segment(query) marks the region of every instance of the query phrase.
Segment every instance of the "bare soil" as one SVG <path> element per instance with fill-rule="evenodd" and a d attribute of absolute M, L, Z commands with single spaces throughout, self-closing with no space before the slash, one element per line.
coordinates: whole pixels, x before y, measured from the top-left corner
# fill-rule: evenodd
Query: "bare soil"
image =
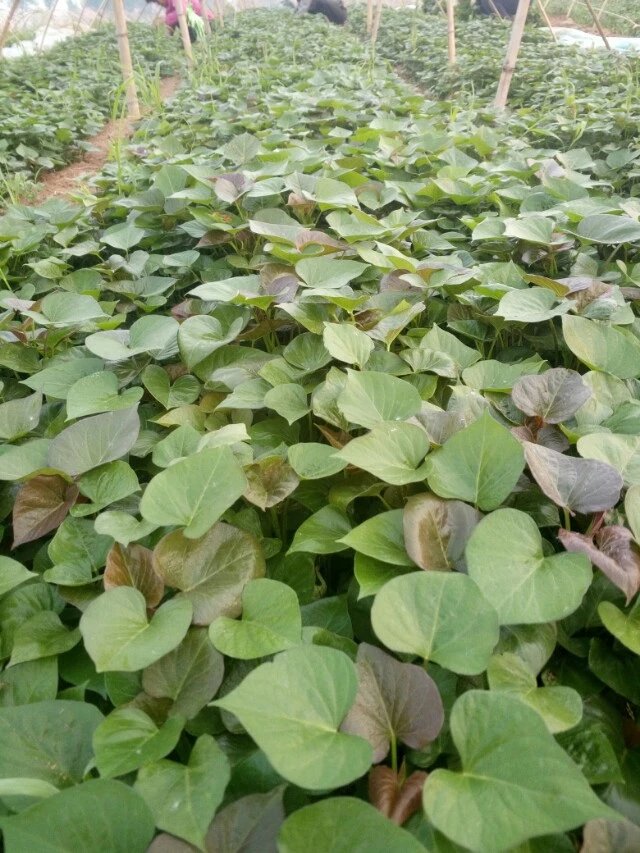
<path fill-rule="evenodd" d="M 585 26 L 587 25 L 577 23 L 570 18 L 566 16 L 550 15 L 550 21 L 554 27 L 566 27 L 580 30 L 587 33 L 596 35 L 600 34 L 595 26 Z M 603 30 L 606 36 L 611 36 L 615 35 L 615 32 L 603 26 Z"/>
<path fill-rule="evenodd" d="M 92 147 L 80 159 L 59 170 L 43 173 L 38 182 L 38 191 L 32 203 L 39 204 L 52 197 L 62 197 L 76 192 L 86 186 L 86 182 L 100 171 L 109 156 L 112 144 L 115 140 L 128 138 L 133 132 L 136 122 L 130 119 L 122 119 L 108 122 L 99 133 L 87 140 Z M 170 100 L 181 82 L 180 78 L 175 76 L 161 79 L 160 89 L 162 100 Z"/>

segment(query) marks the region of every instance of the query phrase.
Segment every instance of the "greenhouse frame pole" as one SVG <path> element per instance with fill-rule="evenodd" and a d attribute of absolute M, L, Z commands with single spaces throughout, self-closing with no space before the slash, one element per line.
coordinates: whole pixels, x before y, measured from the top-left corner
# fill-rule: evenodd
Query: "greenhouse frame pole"
<path fill-rule="evenodd" d="M 202 15 L 205 31 L 207 35 L 211 35 L 211 27 L 208 15 L 208 7 L 207 0 L 202 0 Z"/>
<path fill-rule="evenodd" d="M 129 117 L 133 119 L 140 119 L 140 111 L 129 44 L 126 15 L 124 9 L 123 0 L 113 0 L 113 7 L 116 25 L 116 32 L 123 79 L 126 89 L 127 104 Z"/>
<path fill-rule="evenodd" d="M 455 13 L 454 0 L 447 0 L 447 12 L 448 34 L 448 57 L 449 63 L 453 65 L 457 63 L 456 50 L 455 17 Z"/>
<path fill-rule="evenodd" d="M 43 51 L 45 41 L 48 30 L 52 20 L 53 15 L 58 4 L 59 0 L 55 0 L 52 4 L 47 17 L 38 49 L 39 54 Z"/>
<path fill-rule="evenodd" d="M 193 66 L 193 57 L 191 41 L 186 20 L 185 7 L 185 0 L 177 0 L 175 5 L 178 19 L 179 28 L 184 50 L 187 57 L 188 64 Z"/>
<path fill-rule="evenodd" d="M 90 0 L 85 0 L 82 6 L 80 13 L 75 25 L 73 35 L 76 36 L 79 30 L 86 9 L 87 9 Z"/>
<path fill-rule="evenodd" d="M 583 0 L 588 9 L 592 17 L 599 34 L 601 37 L 605 46 L 609 50 L 611 50 L 611 46 L 603 29 L 598 15 L 596 13 L 592 5 L 591 0 Z"/>
<path fill-rule="evenodd" d="M 538 0 L 538 7 L 545 22 L 552 36 L 553 40 L 557 43 L 558 40 L 553 28 L 551 21 L 545 7 L 544 0 Z"/>
<path fill-rule="evenodd" d="M 505 109 L 512 78 L 516 66 L 524 29 L 530 8 L 531 0 L 520 0 L 513 22 L 505 59 L 494 103 L 496 109 Z"/>
<path fill-rule="evenodd" d="M 102 21 L 108 4 L 108 0 L 102 0 L 102 2 L 91 25 L 91 29 L 99 27 Z"/>
<path fill-rule="evenodd" d="M 3 25 L 2 30 L 0 33 L 0 52 L 4 47 L 9 34 L 12 20 L 20 3 L 20 0 L 13 0 L 12 4 L 6 19 Z"/>

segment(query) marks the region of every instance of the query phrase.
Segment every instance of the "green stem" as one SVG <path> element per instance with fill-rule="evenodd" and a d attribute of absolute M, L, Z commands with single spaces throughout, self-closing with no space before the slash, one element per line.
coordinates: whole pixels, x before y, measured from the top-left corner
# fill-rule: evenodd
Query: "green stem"
<path fill-rule="evenodd" d="M 571 531 L 571 521 L 569 509 L 567 507 L 563 507 L 564 519 L 564 526 L 567 531 Z"/>
<path fill-rule="evenodd" d="M 282 541 L 282 536 L 280 530 L 278 515 L 275 507 L 271 507 L 269 512 L 272 528 L 274 534 L 274 538 L 278 539 Z"/>
<path fill-rule="evenodd" d="M 391 765 L 393 771 L 397 776 L 398 768 L 397 745 L 396 735 L 394 731 L 390 731 L 390 736 Z"/>

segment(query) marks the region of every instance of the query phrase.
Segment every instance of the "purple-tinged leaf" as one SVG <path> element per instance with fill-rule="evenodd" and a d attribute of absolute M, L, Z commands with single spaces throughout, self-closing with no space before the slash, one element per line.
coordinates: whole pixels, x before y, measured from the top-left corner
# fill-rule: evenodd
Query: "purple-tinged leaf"
<path fill-rule="evenodd" d="M 583 830 L 583 842 L 580 853 L 636 853 L 640 848 L 640 827 L 627 820 L 616 821 L 601 819 L 588 821 Z"/>
<path fill-rule="evenodd" d="M 391 735 L 413 749 L 422 749 L 436 738 L 444 722 L 444 712 L 442 702 L 436 685 L 424 669 L 413 664 L 401 663 L 375 646 L 363 642 L 358 648 L 357 663 L 359 687 L 355 701 L 341 726 L 341 731 L 362 737 L 370 743 L 374 750 L 373 760 L 376 764 L 384 759 L 389 750 Z"/>
<path fill-rule="evenodd" d="M 154 608 L 158 606 L 164 593 L 164 585 L 162 580 L 155 571 L 153 565 L 153 551 L 140 545 L 132 544 L 126 547 L 115 543 L 107 555 L 106 566 L 103 579 L 105 591 L 120 586 L 128 586 L 138 589 L 144 596 L 148 608 Z"/>
<path fill-rule="evenodd" d="M 423 771 L 415 771 L 406 779 L 391 768 L 384 765 L 379 765 L 372 768 L 369 777 L 368 789 L 370 802 L 384 815 L 399 826 L 403 825 L 411 816 L 421 808 L 422 790 L 428 774 Z"/>
<path fill-rule="evenodd" d="M 623 484 L 620 474 L 608 464 L 600 461 L 570 457 L 539 445 L 523 441 L 526 461 L 532 475 L 545 495 L 558 505 L 574 512 L 586 514 L 608 510 L 618 503 Z"/>
<path fill-rule="evenodd" d="M 244 494 L 244 498 L 264 511 L 282 502 L 298 487 L 300 480 L 291 466 L 279 456 L 269 456 L 262 459 L 246 468 L 247 488 Z"/>
<path fill-rule="evenodd" d="M 512 434 L 522 442 L 531 442 L 561 453 L 569 449 L 570 445 L 563 433 L 554 425 L 548 424 L 539 429 L 535 429 L 535 422 L 511 428 Z"/>
<path fill-rule="evenodd" d="M 58 476 L 39 475 L 33 478 L 20 487 L 13 508 L 13 529 L 14 535 L 13 548 L 40 538 L 53 530 L 57 529 L 64 520 L 78 496 L 78 488 Z"/>
<path fill-rule="evenodd" d="M 516 406 L 527 415 L 539 418 L 550 424 L 556 424 L 570 419 L 575 413 L 591 396 L 591 391 L 577 372 L 563 368 L 553 368 L 541 374 L 523 376 L 517 380 L 512 389 L 512 398 Z"/>
<path fill-rule="evenodd" d="M 634 541 L 631 532 L 622 526 L 614 525 L 600 529 L 594 539 L 582 534 L 562 529 L 558 531 L 558 537 L 566 550 L 586 555 L 594 565 L 598 568 L 625 594 L 628 604 L 640 588 L 640 552 Z"/>
<path fill-rule="evenodd" d="M 482 517 L 480 512 L 461 501 L 442 499 L 428 493 L 411 496 L 404 509 L 403 516 L 404 539 L 407 552 L 416 564 L 425 570 L 445 571 L 463 566 L 464 549 L 473 529 Z"/>

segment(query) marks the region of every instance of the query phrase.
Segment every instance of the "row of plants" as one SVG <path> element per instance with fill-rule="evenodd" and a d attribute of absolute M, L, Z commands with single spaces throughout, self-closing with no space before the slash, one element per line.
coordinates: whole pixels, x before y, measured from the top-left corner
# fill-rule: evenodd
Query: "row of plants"
<path fill-rule="evenodd" d="M 638 151 L 637 128 L 640 121 L 640 56 L 602 50 L 585 51 L 577 47 L 554 44 L 547 29 L 529 25 L 525 33 L 509 96 L 509 122 L 513 132 L 525 135 L 536 144 L 567 148 L 584 145 L 596 151 L 613 144 Z M 401 66 L 405 75 L 419 85 L 428 97 L 450 102 L 453 110 L 462 104 L 482 109 L 491 106 L 499 80 L 510 30 L 510 22 L 489 18 L 473 18 L 456 22 L 457 64 L 449 67 L 447 59 L 447 26 L 444 17 L 384 8 L 376 48 L 378 54 Z M 351 26 L 357 33 L 364 34 L 365 14 L 358 7 L 350 17 Z"/>
<path fill-rule="evenodd" d="M 58 168 L 76 157 L 88 144 L 83 140 L 99 131 L 110 116 L 119 115 L 123 105 L 122 80 L 114 28 L 107 25 L 98 31 L 61 42 L 45 53 L 37 56 L 27 56 L 0 64 L 0 195 L 6 195 L 6 190 L 18 179 L 34 179 L 43 171 Z M 161 28 L 131 24 L 130 41 L 134 63 L 141 80 L 153 80 L 155 74 L 165 76 L 175 69 L 177 46 Z"/>
<path fill-rule="evenodd" d="M 640 32 L 640 16 L 635 0 L 602 0 L 601 3 L 592 4 L 603 27 L 616 34 L 637 37 Z M 549 0 L 546 4 L 546 10 L 549 14 L 564 17 L 570 10 L 570 20 L 579 26 L 595 29 L 592 14 L 584 0 L 578 0 L 568 5 L 562 0 Z"/>
<path fill-rule="evenodd" d="M 640 291 L 640 207 L 629 191 L 633 154 L 535 148 L 507 120 L 495 124 L 476 109 L 423 100 L 351 35 L 315 18 L 253 11 L 200 47 L 197 74 L 162 112 L 144 121 L 126 156 L 107 166 L 84 205 L 55 199 L 35 208 L 15 206 L 0 218 L 1 322 L 0 476 L 4 555 L 0 564 L 0 824 L 7 853 L 37 849 L 139 851 L 456 851 L 604 851 L 638 847 L 640 828 L 638 689 L 640 554 L 640 327 L 634 310 Z"/>

